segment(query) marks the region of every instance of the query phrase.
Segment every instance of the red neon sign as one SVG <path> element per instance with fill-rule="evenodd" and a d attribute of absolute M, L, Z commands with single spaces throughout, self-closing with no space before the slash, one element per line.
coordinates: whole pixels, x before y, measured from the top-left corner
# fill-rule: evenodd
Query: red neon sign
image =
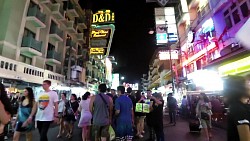
<path fill-rule="evenodd" d="M 217 47 L 216 46 L 215 42 L 210 42 L 212 43 L 205 48 L 200 51 L 192 56 L 187 60 L 186 59 L 183 63 L 183 67 L 187 65 L 195 60 L 199 59 L 201 57 L 207 52 L 208 52 L 213 49 Z"/>

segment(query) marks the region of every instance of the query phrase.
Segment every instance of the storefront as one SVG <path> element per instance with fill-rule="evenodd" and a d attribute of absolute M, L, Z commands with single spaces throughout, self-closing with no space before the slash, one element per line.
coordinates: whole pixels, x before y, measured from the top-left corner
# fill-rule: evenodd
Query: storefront
<path fill-rule="evenodd" d="M 250 74 L 250 55 L 248 55 L 248 56 L 235 61 L 233 61 L 229 63 L 219 66 L 218 69 L 219 74 L 223 77 L 225 77 L 229 75 L 239 75 L 243 76 L 248 75 Z"/>

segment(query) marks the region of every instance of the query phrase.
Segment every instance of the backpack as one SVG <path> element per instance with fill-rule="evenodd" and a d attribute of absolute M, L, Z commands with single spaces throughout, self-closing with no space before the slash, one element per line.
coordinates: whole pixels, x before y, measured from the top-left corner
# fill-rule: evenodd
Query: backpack
<path fill-rule="evenodd" d="M 169 98 L 167 102 L 168 102 L 167 105 L 168 103 L 168 108 L 173 109 L 177 107 L 177 102 L 175 98 L 171 97 L 172 98 Z"/>

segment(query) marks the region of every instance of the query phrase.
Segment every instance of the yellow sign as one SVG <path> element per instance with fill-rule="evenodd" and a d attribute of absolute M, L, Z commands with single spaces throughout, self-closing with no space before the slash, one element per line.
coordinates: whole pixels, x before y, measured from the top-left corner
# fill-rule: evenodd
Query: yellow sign
<path fill-rule="evenodd" d="M 222 76 L 233 75 L 246 72 L 249 71 L 250 71 L 250 56 L 247 57 L 239 60 L 238 60 L 234 62 L 232 62 L 228 64 L 218 67 L 219 74 Z"/>
<path fill-rule="evenodd" d="M 107 38 L 109 35 L 109 30 L 107 29 L 101 29 L 97 30 L 92 30 L 91 35 L 92 38 Z"/>
<path fill-rule="evenodd" d="M 109 10 L 101 10 L 97 12 L 98 13 L 93 14 L 93 19 L 92 23 L 95 24 L 101 24 L 110 23 L 114 23 L 115 21 L 115 16 L 114 12 L 112 12 Z"/>
<path fill-rule="evenodd" d="M 105 49 L 103 48 L 90 48 L 90 55 L 104 55 L 105 53 Z"/>

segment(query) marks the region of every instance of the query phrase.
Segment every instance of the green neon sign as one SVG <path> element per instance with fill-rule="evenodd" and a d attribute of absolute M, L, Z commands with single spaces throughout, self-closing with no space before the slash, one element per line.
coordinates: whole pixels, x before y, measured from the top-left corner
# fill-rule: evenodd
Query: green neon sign
<path fill-rule="evenodd" d="M 250 71 L 250 56 L 247 57 L 234 62 L 224 65 L 219 67 L 218 70 L 221 76 L 233 75 L 245 72 Z"/>

